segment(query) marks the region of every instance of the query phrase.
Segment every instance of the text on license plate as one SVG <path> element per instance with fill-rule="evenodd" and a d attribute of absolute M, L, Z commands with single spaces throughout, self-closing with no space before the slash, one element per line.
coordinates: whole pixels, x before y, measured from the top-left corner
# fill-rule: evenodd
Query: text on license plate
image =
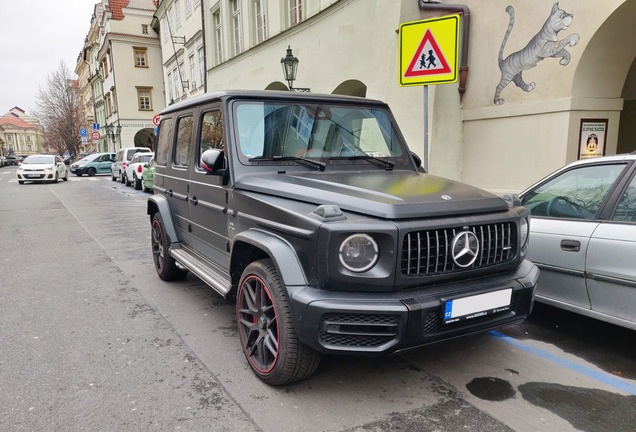
<path fill-rule="evenodd" d="M 482 316 L 507 310 L 510 308 L 512 288 L 456 299 L 446 301 L 444 308 L 444 323 L 450 323 L 462 320 L 476 318 Z"/>

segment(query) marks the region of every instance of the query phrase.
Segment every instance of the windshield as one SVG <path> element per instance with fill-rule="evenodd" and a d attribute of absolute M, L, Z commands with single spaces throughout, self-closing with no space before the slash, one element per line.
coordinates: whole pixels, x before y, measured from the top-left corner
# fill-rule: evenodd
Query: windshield
<path fill-rule="evenodd" d="M 28 156 L 25 160 L 24 158 L 23 164 L 53 164 L 54 162 L 54 156 L 40 155 L 36 156 Z"/>
<path fill-rule="evenodd" d="M 78 160 L 77 162 L 80 163 L 87 163 L 93 161 L 99 157 L 101 155 L 97 153 L 96 153 L 84 157 L 84 158 Z"/>
<path fill-rule="evenodd" d="M 328 164 L 357 161 L 367 158 L 395 159 L 404 157 L 404 150 L 391 121 L 387 111 L 383 109 L 349 105 L 330 105 L 295 103 L 242 101 L 236 104 L 237 127 L 239 136 L 239 156 L 242 163 L 258 163 L 264 161 L 270 162 L 300 158 L 318 159 Z"/>

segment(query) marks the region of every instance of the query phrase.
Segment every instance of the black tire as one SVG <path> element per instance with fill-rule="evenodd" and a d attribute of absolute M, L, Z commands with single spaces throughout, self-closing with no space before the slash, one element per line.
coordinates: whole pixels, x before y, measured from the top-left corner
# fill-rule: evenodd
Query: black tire
<path fill-rule="evenodd" d="M 83 174 L 79 172 L 75 174 L 76 176 L 81 177 Z"/>
<path fill-rule="evenodd" d="M 63 179 L 64 181 L 68 181 L 68 177 L 69 177 L 68 171 L 66 171 L 66 173 Z"/>
<path fill-rule="evenodd" d="M 169 253 L 170 241 L 165 229 L 160 213 L 158 212 L 152 216 L 151 237 L 151 241 L 153 260 L 158 276 L 162 279 L 167 281 L 183 279 L 187 275 L 187 270 L 183 270 L 177 267 L 175 259 Z"/>
<path fill-rule="evenodd" d="M 96 169 L 92 167 L 90 168 L 89 169 L 87 173 L 89 177 L 95 176 L 96 174 Z"/>
<path fill-rule="evenodd" d="M 315 372 L 319 364 L 321 355 L 300 341 L 295 331 L 285 288 L 272 261 L 268 258 L 251 263 L 244 271 L 239 284 L 236 303 L 237 321 L 242 348 L 248 362 L 254 373 L 264 382 L 270 385 L 282 385 L 305 379 Z"/>
<path fill-rule="evenodd" d="M 142 182 L 133 172 L 133 177 L 134 189 L 137 190 L 141 190 L 142 188 Z"/>
<path fill-rule="evenodd" d="M 111 171 L 111 179 L 112 181 L 116 181 L 117 179 L 113 171 Z"/>
<path fill-rule="evenodd" d="M 126 180 L 125 179 L 125 173 L 124 171 L 120 171 L 120 174 L 119 179 L 120 183 L 124 184 Z"/>
<path fill-rule="evenodd" d="M 57 171 L 56 171 L 54 179 L 52 182 L 53 183 L 58 183 L 59 179 L 59 175 Z"/>

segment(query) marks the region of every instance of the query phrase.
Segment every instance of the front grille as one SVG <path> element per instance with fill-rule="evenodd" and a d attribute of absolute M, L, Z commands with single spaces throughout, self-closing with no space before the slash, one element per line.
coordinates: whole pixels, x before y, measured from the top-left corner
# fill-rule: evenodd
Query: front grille
<path fill-rule="evenodd" d="M 426 276 L 443 274 L 486 267 L 504 263 L 513 260 L 516 254 L 517 246 L 517 231 L 515 223 L 511 222 L 499 223 L 413 232 L 407 234 L 404 238 L 401 259 L 401 273 L 407 276 Z M 452 253 L 452 243 L 455 236 L 464 231 L 469 231 L 475 234 L 479 244 L 476 249 L 477 257 L 473 263 L 462 267 L 453 260 Z"/>
<path fill-rule="evenodd" d="M 381 315 L 336 313 L 324 314 L 321 320 L 319 335 L 319 339 L 322 344 L 326 346 L 333 346 L 353 348 L 371 348 L 380 346 L 395 339 L 398 333 L 398 316 L 394 315 Z"/>

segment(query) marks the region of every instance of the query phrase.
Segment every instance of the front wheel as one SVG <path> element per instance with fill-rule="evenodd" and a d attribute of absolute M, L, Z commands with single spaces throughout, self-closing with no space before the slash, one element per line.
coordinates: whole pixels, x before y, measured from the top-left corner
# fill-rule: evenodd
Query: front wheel
<path fill-rule="evenodd" d="M 89 168 L 88 172 L 88 176 L 90 176 L 91 177 L 96 175 L 96 169 L 92 167 L 90 168 Z"/>
<path fill-rule="evenodd" d="M 186 276 L 188 270 L 183 270 L 177 267 L 175 259 L 171 256 L 169 251 L 170 247 L 170 241 L 165 229 L 160 213 L 158 212 L 152 216 L 151 240 L 153 259 L 156 271 L 160 278 L 167 281 L 181 279 Z"/>
<path fill-rule="evenodd" d="M 282 385 L 308 378 L 317 369 L 321 355 L 301 342 L 296 335 L 291 314 L 290 307 L 285 288 L 272 261 L 269 258 L 251 263 L 243 272 L 237 294 L 237 318 L 240 338 L 243 351 L 254 373 L 264 382 L 270 385 Z"/>

